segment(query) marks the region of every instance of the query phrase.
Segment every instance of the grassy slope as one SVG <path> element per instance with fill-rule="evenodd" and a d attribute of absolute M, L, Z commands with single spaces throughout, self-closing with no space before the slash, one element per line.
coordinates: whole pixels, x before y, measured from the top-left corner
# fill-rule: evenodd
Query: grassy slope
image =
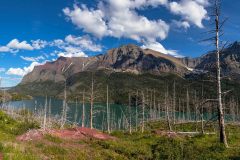
<path fill-rule="evenodd" d="M 190 160 L 207 159 L 240 159 L 240 126 L 227 125 L 228 138 L 231 148 L 226 149 L 218 143 L 218 139 L 216 135 L 211 135 L 191 137 L 184 137 L 178 136 L 173 138 L 169 138 L 162 136 L 158 136 L 152 131 L 157 130 L 165 130 L 167 125 L 162 122 L 149 123 L 147 126 L 148 131 L 143 134 L 137 132 L 130 135 L 123 132 L 115 132 L 111 134 L 119 139 L 112 141 L 113 140 L 105 141 L 96 140 L 92 139 L 71 141 L 72 140 L 64 140 L 50 136 L 45 136 L 44 140 L 29 142 L 16 142 L 15 140 L 16 136 L 24 132 L 29 128 L 37 127 L 31 123 L 24 121 L 16 121 L 8 117 L 2 112 L 0 112 L 0 150 L 4 155 L 4 159 L 23 160 L 40 160 L 45 159 L 68 160 L 97 159 L 101 160 L 108 159 L 143 159 L 141 160 L 152 159 L 173 159 L 180 160 L 185 159 Z M 182 125 L 180 124 L 175 126 L 176 130 L 195 131 L 195 124 L 186 124 Z M 206 131 L 211 131 L 212 126 L 208 126 Z"/>

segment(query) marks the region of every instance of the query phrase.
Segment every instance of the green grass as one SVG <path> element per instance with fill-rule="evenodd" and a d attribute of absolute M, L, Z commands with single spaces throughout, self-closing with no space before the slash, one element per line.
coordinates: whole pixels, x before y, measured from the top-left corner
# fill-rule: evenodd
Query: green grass
<path fill-rule="evenodd" d="M 15 140 L 17 135 L 37 126 L 25 120 L 21 121 L 14 120 L 2 112 L 0 112 L 0 152 L 4 154 L 4 160 L 39 160 L 43 159 L 64 160 L 87 160 L 91 159 L 95 160 L 122 160 L 126 159 L 137 160 L 159 160 L 163 159 L 176 160 L 209 160 L 213 159 L 228 160 L 235 160 L 240 159 L 240 126 L 232 125 L 226 125 L 227 130 L 226 131 L 230 148 L 226 148 L 218 142 L 218 135 L 199 135 L 191 137 L 192 136 L 182 136 L 178 135 L 170 138 L 165 136 L 156 135 L 154 131 L 157 130 L 166 130 L 167 126 L 165 122 L 153 122 L 146 124 L 147 131 L 143 133 L 135 132 L 131 134 L 119 131 L 114 131 L 111 135 L 116 137 L 116 140 L 105 140 L 105 141 L 93 139 L 77 140 L 64 140 L 54 136 L 46 135 L 42 140 L 26 142 L 18 142 Z M 173 128 L 180 131 L 195 131 L 197 125 L 193 123 L 189 123 L 187 124 L 176 124 Z M 212 127 L 211 125 L 206 128 L 206 132 L 212 132 Z"/>

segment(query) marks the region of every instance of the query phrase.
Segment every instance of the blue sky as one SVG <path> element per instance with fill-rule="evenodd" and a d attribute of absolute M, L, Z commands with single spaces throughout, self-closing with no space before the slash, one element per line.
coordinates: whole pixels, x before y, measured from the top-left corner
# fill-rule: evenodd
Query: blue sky
<path fill-rule="evenodd" d="M 200 40 L 207 38 L 204 32 L 209 29 L 209 13 L 210 0 L 123 0 L 119 1 L 113 0 L 31 0 L 0 0 L 0 17 L 1 21 L 0 36 L 0 77 L 2 77 L 2 86 L 13 86 L 19 83 L 24 75 L 31 71 L 35 65 L 39 65 L 56 59 L 60 56 L 74 57 L 77 56 L 90 56 L 106 52 L 107 50 L 124 44 L 133 43 L 145 48 L 151 48 L 167 54 L 194 57 L 199 56 L 214 48 L 206 43 L 199 43 Z M 240 17 L 239 19 L 240 11 L 238 7 L 240 5 L 240 1 L 236 0 L 222 0 L 222 16 L 229 18 L 224 28 L 225 34 L 222 38 L 225 41 L 233 42 L 240 39 Z"/>

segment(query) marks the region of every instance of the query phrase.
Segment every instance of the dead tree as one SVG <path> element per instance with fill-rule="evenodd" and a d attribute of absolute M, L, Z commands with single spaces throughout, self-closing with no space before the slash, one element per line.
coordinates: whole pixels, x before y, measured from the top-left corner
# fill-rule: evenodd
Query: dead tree
<path fill-rule="evenodd" d="M 85 127 L 85 90 L 83 91 L 82 104 L 82 127 Z"/>
<path fill-rule="evenodd" d="M 61 129 L 64 128 L 65 123 L 66 123 L 67 109 L 67 100 L 66 85 L 66 81 L 65 79 L 64 86 L 64 97 L 62 109 L 61 124 Z"/>
<path fill-rule="evenodd" d="M 220 141 L 222 144 L 223 142 L 225 146 L 228 147 L 228 145 L 225 130 L 225 126 L 223 109 L 222 98 L 221 78 L 221 74 L 220 57 L 220 52 L 219 41 L 221 29 L 222 23 L 221 25 L 220 18 L 220 0 L 215 0 L 215 8 L 214 6 L 215 14 L 215 34 L 216 32 L 215 38 L 216 56 L 216 60 L 217 78 L 217 91 L 218 109 L 218 117 L 219 125 Z"/>
<path fill-rule="evenodd" d="M 201 106 L 201 131 L 203 135 L 204 133 L 204 111 L 203 104 Z M 204 89 L 202 84 L 202 89 L 201 100 L 203 103 L 204 100 Z"/>
<path fill-rule="evenodd" d="M 167 120 L 167 122 L 169 130 L 169 131 L 173 131 L 172 130 L 170 119 L 169 110 L 169 106 L 168 97 L 169 99 L 168 94 L 168 88 L 167 86 L 167 90 L 165 94 L 165 102 L 166 114 L 167 118 L 166 116 Z"/>
<path fill-rule="evenodd" d="M 173 90 L 173 124 L 175 124 L 176 120 L 176 86 L 175 81 L 174 79 Z"/>
<path fill-rule="evenodd" d="M 78 99 L 76 97 L 75 108 L 74 120 L 74 124 L 77 125 L 77 121 L 78 113 Z"/>
<path fill-rule="evenodd" d="M 128 111 L 129 119 L 129 132 L 131 135 L 132 131 L 132 124 L 131 126 L 132 122 L 131 111 L 131 96 L 129 91 L 129 97 L 128 95 L 129 99 Z"/>
<path fill-rule="evenodd" d="M 91 87 L 90 102 L 90 128 L 93 129 L 93 109 L 94 105 L 93 107 L 94 103 L 94 88 L 93 75 L 92 78 Z"/>
<path fill-rule="evenodd" d="M 142 125 L 141 130 L 143 134 L 145 127 L 145 123 L 144 125 L 145 121 L 145 98 L 143 90 L 142 93 Z"/>
<path fill-rule="evenodd" d="M 195 89 L 194 94 L 194 99 L 195 113 L 195 117 L 196 129 L 196 133 L 198 129 L 198 111 L 197 113 L 198 109 L 198 104 L 197 106 L 198 103 L 197 98 L 197 94 Z"/>
<path fill-rule="evenodd" d="M 135 128 L 137 132 L 138 124 L 138 89 L 136 93 L 135 105 L 136 109 L 135 107 Z"/>
<path fill-rule="evenodd" d="M 48 123 L 51 124 L 51 109 L 52 101 L 50 97 L 48 108 L 49 106 L 48 111 Z"/>
<path fill-rule="evenodd" d="M 67 80 L 65 74 L 70 68 L 72 66 L 72 62 L 71 64 L 66 67 L 67 68 L 63 67 L 62 70 L 62 71 L 64 78 L 64 95 L 63 106 L 61 120 L 61 128 L 63 128 L 67 120 L 67 112 L 68 108 L 67 101 Z"/>
<path fill-rule="evenodd" d="M 48 106 L 47 101 L 47 95 L 45 99 L 44 111 L 44 115 L 43 126 L 43 130 L 46 130 L 47 114 L 47 104 Z"/>
<path fill-rule="evenodd" d="M 157 116 L 156 102 L 156 93 L 154 88 L 153 101 L 153 110 L 154 116 L 154 120 L 156 120 Z"/>
<path fill-rule="evenodd" d="M 191 115 L 190 111 L 189 100 L 189 90 L 187 87 L 186 100 L 187 105 L 186 103 L 187 109 L 187 120 L 190 121 L 190 113 Z"/>
<path fill-rule="evenodd" d="M 107 84 L 107 127 L 108 133 L 112 132 L 110 130 L 110 116 L 109 103 L 109 89 Z"/>
<path fill-rule="evenodd" d="M 89 115 L 90 123 L 90 127 L 91 129 L 95 128 L 93 126 L 93 117 L 95 113 L 94 112 L 94 106 L 95 100 L 100 96 L 97 94 L 101 94 L 95 90 L 100 87 L 98 85 L 97 87 L 96 81 L 95 81 L 93 76 L 94 76 L 92 72 L 92 78 L 90 88 L 90 94 L 89 98 L 90 104 L 90 117 Z"/>

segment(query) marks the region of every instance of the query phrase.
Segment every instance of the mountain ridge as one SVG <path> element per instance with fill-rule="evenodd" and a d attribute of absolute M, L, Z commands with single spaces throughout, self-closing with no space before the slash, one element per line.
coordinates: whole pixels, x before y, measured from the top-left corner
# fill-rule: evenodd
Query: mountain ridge
<path fill-rule="evenodd" d="M 113 72 L 129 72 L 137 74 L 146 73 L 146 72 L 158 75 L 162 73 L 175 73 L 180 75 L 184 75 L 188 70 L 187 66 L 184 65 L 179 59 L 169 55 L 163 54 L 159 52 L 149 49 L 143 49 L 137 46 L 132 44 L 128 44 L 120 47 L 112 49 L 108 51 L 104 54 L 91 57 L 71 57 L 73 58 L 60 57 L 55 61 L 51 62 L 47 62 L 46 64 L 35 67 L 32 72 L 23 77 L 21 84 L 25 84 L 31 82 L 37 82 L 50 80 L 56 82 L 64 81 L 65 77 L 68 77 L 75 74 L 79 72 L 88 71 L 94 71 L 98 70 L 103 69 L 109 70 Z M 63 74 L 63 69 L 67 68 L 69 69 Z"/>

